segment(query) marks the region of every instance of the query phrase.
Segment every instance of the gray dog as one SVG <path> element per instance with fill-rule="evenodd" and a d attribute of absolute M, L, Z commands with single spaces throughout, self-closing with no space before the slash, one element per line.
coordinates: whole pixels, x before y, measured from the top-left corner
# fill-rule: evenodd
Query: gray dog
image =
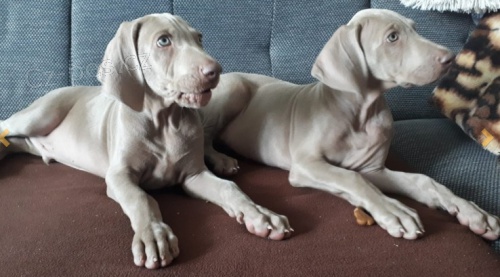
<path fill-rule="evenodd" d="M 10 133 L 7 138 L 12 143 L 8 148 L 0 147 L 0 158 L 11 152 L 26 152 L 40 156 L 47 162 L 54 160 L 105 178 L 108 196 L 118 202 L 130 221 L 135 233 L 132 244 L 135 265 L 156 268 L 168 265 L 179 253 L 177 239 L 170 227 L 163 223 L 157 202 L 143 190 L 181 184 L 189 194 L 217 204 L 240 223 L 245 224 L 248 231 L 259 236 L 278 240 L 287 237 L 291 230 L 286 217 L 274 213 L 254 203 L 232 182 L 218 178 L 208 171 L 203 161 L 203 128 L 196 109 L 206 105 L 211 96 L 211 91 L 219 82 L 220 65 L 203 51 L 200 34 L 179 17 L 168 14 L 153 14 L 122 24 L 114 37 L 108 45 L 98 76 L 103 86 L 93 87 L 68 87 L 51 91 L 28 107 L 0 123 L 0 131 L 7 129 Z"/>
<path fill-rule="evenodd" d="M 290 171 L 289 178 L 291 185 L 299 187 L 309 187 L 327 191 L 369 211 L 377 223 L 392 236 L 414 239 L 423 234 L 424 229 L 416 212 L 398 201 L 386 196 L 381 192 L 397 193 L 414 199 L 432 207 L 439 207 L 456 216 L 461 223 L 486 239 L 495 240 L 500 236 L 500 219 L 484 211 L 472 203 L 456 196 L 448 189 L 425 175 L 391 171 L 384 167 L 392 136 L 392 117 L 383 95 L 385 91 L 396 86 L 424 85 L 437 80 L 449 66 L 454 57 L 448 49 L 427 40 L 416 33 L 413 21 L 389 10 L 368 9 L 358 12 L 347 25 L 340 27 L 326 44 L 317 58 L 311 73 L 319 82 L 306 85 L 297 85 L 261 75 L 237 73 L 223 75 L 210 103 L 202 110 L 204 118 L 206 158 L 214 165 L 214 170 L 221 174 L 235 173 L 238 168 L 236 160 L 215 151 L 212 147 L 212 140 L 216 136 L 238 153 L 254 160 Z"/>

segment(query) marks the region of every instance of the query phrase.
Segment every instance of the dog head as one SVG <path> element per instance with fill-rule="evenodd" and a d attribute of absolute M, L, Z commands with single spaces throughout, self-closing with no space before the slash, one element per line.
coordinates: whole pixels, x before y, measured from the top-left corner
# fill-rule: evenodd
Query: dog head
<path fill-rule="evenodd" d="M 376 9 L 367 9 L 357 13 L 347 25 L 342 26 L 337 30 L 326 44 L 318 56 L 311 72 L 313 76 L 330 87 L 338 90 L 360 92 L 371 86 L 379 86 L 382 82 L 382 87 L 387 88 L 398 86 L 424 85 L 435 81 L 441 77 L 449 67 L 454 57 L 451 51 L 420 36 L 415 30 L 415 23 L 410 19 L 404 17 L 393 11 Z"/>
<path fill-rule="evenodd" d="M 211 96 L 211 89 L 215 88 L 219 80 L 221 66 L 202 49 L 201 33 L 191 27 L 180 17 L 166 13 L 162 14 L 153 14 L 128 22 L 122 23 L 114 37 L 108 45 L 98 73 L 98 78 L 103 86 L 103 91 L 116 97 L 126 105 L 137 111 L 143 110 L 145 94 L 150 93 L 161 98 L 166 104 L 175 103 L 182 107 L 199 108 L 207 104 Z"/>

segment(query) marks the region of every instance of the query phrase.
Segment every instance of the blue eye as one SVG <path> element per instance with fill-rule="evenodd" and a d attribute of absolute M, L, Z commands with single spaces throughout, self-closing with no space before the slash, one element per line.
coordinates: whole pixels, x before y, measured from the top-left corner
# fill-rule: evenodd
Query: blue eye
<path fill-rule="evenodd" d="M 399 38 L 399 37 L 398 33 L 394 32 L 393 32 L 387 37 L 387 41 L 390 42 L 394 42 L 398 40 Z"/>
<path fill-rule="evenodd" d="M 170 39 L 166 36 L 164 36 L 160 37 L 157 41 L 157 45 L 158 47 L 162 47 L 169 46 L 171 43 Z"/>

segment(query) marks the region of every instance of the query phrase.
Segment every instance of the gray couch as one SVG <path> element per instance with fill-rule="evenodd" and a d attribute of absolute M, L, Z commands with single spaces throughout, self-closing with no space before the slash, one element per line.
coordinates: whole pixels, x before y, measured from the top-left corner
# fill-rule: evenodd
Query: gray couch
<path fill-rule="evenodd" d="M 263 74 L 302 84 L 315 81 L 310 75 L 312 63 L 322 47 L 337 27 L 346 23 L 358 10 L 368 8 L 385 8 L 393 10 L 417 21 L 417 31 L 426 37 L 457 52 L 461 49 L 474 25 L 470 16 L 464 14 L 428 12 L 407 9 L 396 0 L 337 0 L 333 1 L 311 0 L 306 1 L 298 0 L 185 0 L 163 1 L 42 0 L 23 1 L 13 0 L 0 1 L 0 118 L 4 119 L 52 89 L 72 85 L 99 85 L 95 75 L 106 46 L 122 21 L 129 20 L 149 13 L 170 12 L 181 16 L 204 34 L 204 48 L 220 62 L 226 72 L 239 71 Z M 391 91 L 386 95 L 395 119 L 395 135 L 391 152 L 415 171 L 427 174 L 449 187 L 457 194 L 473 201 L 490 212 L 500 215 L 500 170 L 496 157 L 483 150 L 450 121 L 442 116 L 429 102 L 433 86 L 406 89 L 398 88 Z M 491 245 L 496 252 L 500 253 L 500 242 Z M 499 254 L 491 253 L 497 262 Z M 456 251 L 463 249 L 458 243 Z M 376 232 L 377 236 L 385 236 L 380 232 Z M 26 158 L 32 164 L 34 159 Z M 22 170 L 12 174 L 22 174 Z M 7 162 L 1 161 L 5 168 Z"/>

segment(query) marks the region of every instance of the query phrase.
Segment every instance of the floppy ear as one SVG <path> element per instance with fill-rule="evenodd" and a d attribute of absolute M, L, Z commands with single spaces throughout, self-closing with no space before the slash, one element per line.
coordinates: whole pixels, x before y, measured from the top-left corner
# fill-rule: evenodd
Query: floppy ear
<path fill-rule="evenodd" d="M 136 111 L 142 111 L 146 86 L 140 62 L 138 56 L 137 47 L 138 35 L 141 25 L 139 20 L 135 20 L 131 22 L 123 22 L 120 26 L 117 32 L 113 38 L 109 43 L 107 47 L 101 64 L 99 68 L 97 76 L 103 87 L 103 93 L 111 95 L 123 103 Z"/>
<path fill-rule="evenodd" d="M 369 73 L 364 54 L 360 41 L 361 29 L 363 28 L 358 24 L 342 25 L 333 35 L 323 48 L 316 60 L 310 74 L 321 82 L 334 89 L 341 91 L 346 91 L 358 93 L 364 90 L 367 85 Z"/>

